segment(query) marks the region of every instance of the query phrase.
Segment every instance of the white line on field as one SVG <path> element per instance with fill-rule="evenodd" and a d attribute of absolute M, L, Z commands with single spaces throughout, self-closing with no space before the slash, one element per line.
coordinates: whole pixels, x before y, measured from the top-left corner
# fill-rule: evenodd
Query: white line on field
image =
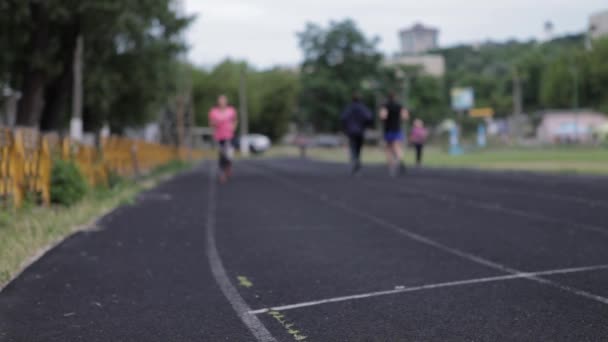
<path fill-rule="evenodd" d="M 441 288 L 462 286 L 483 283 L 494 282 L 518 279 L 527 278 L 534 276 L 553 275 L 586 272 L 604 269 L 608 269 L 608 265 L 593 266 L 573 268 L 559 269 L 544 271 L 512 274 L 501 276 L 478 278 L 440 283 L 409 287 L 401 287 L 390 290 L 372 292 L 353 295 L 336 297 L 287 305 L 265 308 L 249 311 L 253 314 L 261 314 L 270 311 L 283 311 L 332 303 L 348 301 L 373 297 L 427 290 Z"/>
<path fill-rule="evenodd" d="M 362 218 L 416 241 L 436 248 L 445 252 L 462 258 L 478 264 L 484 265 L 490 268 L 514 275 L 522 275 L 521 278 L 526 279 L 549 286 L 604 304 L 608 305 L 608 298 L 604 297 L 576 288 L 561 284 L 551 280 L 528 274 L 527 273 L 492 261 L 456 248 L 450 247 L 432 239 L 414 232 L 359 209 L 348 206 L 343 203 L 331 199 L 325 194 L 314 191 L 295 182 L 278 175 L 276 172 L 270 172 L 274 174 L 274 177 L 269 176 L 268 173 L 260 172 L 261 175 L 269 179 L 277 181 L 292 189 L 316 198 L 327 205 L 338 208 L 355 216 Z"/>
<path fill-rule="evenodd" d="M 216 188 L 215 181 L 215 167 L 209 173 L 209 183 L 206 226 L 207 248 L 207 254 L 212 273 L 216 282 L 242 321 L 248 328 L 258 341 L 263 342 L 276 342 L 276 340 L 270 333 L 256 316 L 250 313 L 251 309 L 238 292 L 228 277 L 216 247 L 215 236 L 215 212 L 216 208 L 215 197 Z"/>

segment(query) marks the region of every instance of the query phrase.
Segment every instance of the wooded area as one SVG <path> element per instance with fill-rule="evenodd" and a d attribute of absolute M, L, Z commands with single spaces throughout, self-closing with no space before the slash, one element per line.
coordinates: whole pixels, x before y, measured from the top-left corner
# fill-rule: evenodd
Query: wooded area
<path fill-rule="evenodd" d="M 80 36 L 83 43 L 83 118 L 85 131 L 96 131 L 107 123 L 115 134 L 159 118 L 159 113 L 174 112 L 178 98 L 187 102 L 190 88 L 197 125 L 206 125 L 207 113 L 220 93 L 226 94 L 237 105 L 240 77 L 245 77 L 249 95 L 250 130 L 277 139 L 285 134 L 290 122 L 319 131 L 337 131 L 338 116 L 354 91 L 359 91 L 370 106 L 377 107 L 390 89 L 402 96 L 413 114 L 433 125 L 453 114 L 450 108 L 449 91 L 453 86 L 469 86 L 475 89 L 476 105 L 493 107 L 498 117 L 511 115 L 514 110 L 513 90 L 517 87 L 522 90 L 522 112 L 529 113 L 548 108 L 589 108 L 608 113 L 608 39 L 598 40 L 587 46 L 585 34 L 572 35 L 545 42 L 487 42 L 476 46 L 462 45 L 433 51 L 446 59 L 446 75 L 440 78 L 429 76 L 416 67 L 387 67 L 378 46 L 379 39 L 364 33 L 353 20 L 332 22 L 325 26 L 310 23 L 296 35 L 303 55 L 302 65 L 286 68 L 257 69 L 245 62 L 227 60 L 210 69 L 190 65 L 181 58 L 187 49 L 182 35 L 194 18 L 184 15 L 172 0 L 123 1 L 119 0 L 60 0 L 34 1 L 7 0 L 0 3 L 0 25 L 3 33 L 0 37 L 0 82 L 4 95 L 0 101 L 6 102 L 11 94 L 20 93 L 16 114 L 16 125 L 38 127 L 44 131 L 66 130 L 72 113 L 75 56 Z"/>
<path fill-rule="evenodd" d="M 493 107 L 498 118 L 514 114 L 514 90 L 517 85 L 521 90 L 521 110 L 528 115 L 543 109 L 562 109 L 587 108 L 608 113 L 608 39 L 591 41 L 587 47 L 586 35 L 582 34 L 562 37 L 546 42 L 531 41 L 527 42 L 510 41 L 503 43 L 487 42 L 476 46 L 464 45 L 441 49 L 431 52 L 445 56 L 446 74 L 440 78 L 425 74 L 417 67 L 387 67 L 381 60 L 376 38 L 368 37 L 351 19 L 340 22 L 331 22 L 326 28 L 312 23 L 299 35 L 300 45 L 305 58 L 302 64 L 300 103 L 300 115 L 320 130 L 336 130 L 339 112 L 349 100 L 352 91 L 362 92 L 369 106 L 376 106 L 385 99 L 387 92 L 391 90 L 400 95 L 414 116 L 433 124 L 454 115 L 450 107 L 449 91 L 453 87 L 474 87 L 476 107 Z"/>
<path fill-rule="evenodd" d="M 106 122 L 115 132 L 119 132 L 127 126 L 140 124 L 158 113 L 178 91 L 180 83 L 176 76 L 176 70 L 179 66 L 178 55 L 187 49 L 181 35 L 194 18 L 182 15 L 173 0 L 150 0 L 134 1 L 112 0 L 53 0 L 41 1 L 5 0 L 0 3 L 0 26 L 2 30 L 0 37 L 0 84 L 6 90 L 20 93 L 15 124 L 23 126 L 38 127 L 45 131 L 65 129 L 71 116 L 71 107 L 75 50 L 80 36 L 83 43 L 84 88 L 83 117 L 85 130 L 97 130 Z"/>

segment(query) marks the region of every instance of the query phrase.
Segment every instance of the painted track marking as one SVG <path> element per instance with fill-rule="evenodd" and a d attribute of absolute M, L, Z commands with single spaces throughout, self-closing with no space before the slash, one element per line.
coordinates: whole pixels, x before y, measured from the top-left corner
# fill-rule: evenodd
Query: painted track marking
<path fill-rule="evenodd" d="M 360 217 L 411 239 L 436 248 L 445 252 L 484 266 L 507 273 L 514 275 L 521 274 L 523 279 L 527 279 L 542 284 L 556 288 L 575 295 L 589 299 L 593 301 L 608 305 L 608 298 L 600 296 L 590 292 L 566 285 L 535 275 L 530 274 L 467 252 L 441 243 L 425 236 L 414 232 L 390 222 L 386 221 L 379 217 L 336 201 L 331 199 L 326 194 L 311 190 L 296 182 L 290 180 L 278 175 L 276 171 L 271 171 L 275 177 L 270 177 L 267 173 L 257 171 L 259 174 L 266 178 L 276 181 L 285 185 L 290 188 L 319 200 L 327 205 L 338 208 L 353 215 Z M 268 170 L 277 168 L 269 167 L 262 167 Z M 248 166 L 256 170 L 255 166 Z"/>
<path fill-rule="evenodd" d="M 446 282 L 408 287 L 400 287 L 392 290 L 378 291 L 353 295 L 335 297 L 286 305 L 277 306 L 249 311 L 253 314 L 260 314 L 272 311 L 283 311 L 332 303 L 348 301 L 381 296 L 427 290 L 450 287 L 464 286 L 469 285 L 520 279 L 536 276 L 566 274 L 577 273 L 608 269 L 608 265 L 593 266 L 552 270 L 536 272 L 530 272 L 490 277 L 478 278 Z"/>
<path fill-rule="evenodd" d="M 469 183 L 469 185 L 474 186 L 489 192 L 525 196 L 551 200 L 566 201 L 574 202 L 591 206 L 592 207 L 603 207 L 608 208 L 608 202 L 604 201 L 591 199 L 575 196 L 550 193 L 535 192 L 509 189 L 502 186 L 489 186 L 474 182 Z M 460 186 L 461 184 L 456 181 L 446 180 L 432 180 L 423 178 L 423 182 L 436 182 L 445 184 L 449 184 L 452 186 Z"/>
<path fill-rule="evenodd" d="M 428 199 L 446 202 L 457 205 L 466 206 L 489 211 L 499 212 L 515 216 L 522 217 L 539 221 L 543 221 L 570 227 L 576 229 L 581 229 L 598 233 L 608 237 L 608 228 L 599 226 L 569 221 L 555 218 L 539 214 L 527 212 L 522 210 L 510 208 L 497 203 L 493 204 L 489 203 L 484 203 L 466 198 L 461 196 L 441 195 L 435 195 L 419 190 L 405 189 L 400 182 L 396 190 L 413 195 L 424 197 Z M 368 186 L 376 184 L 388 189 L 389 184 L 378 180 L 366 180 L 361 183 Z M 396 187 L 390 186 L 391 190 Z"/>
<path fill-rule="evenodd" d="M 218 252 L 215 239 L 215 213 L 216 209 L 215 196 L 216 189 L 215 178 L 215 167 L 213 167 L 209 173 L 208 205 L 207 208 L 206 232 L 207 244 L 207 254 L 212 273 L 217 284 L 239 317 L 259 342 L 275 342 L 277 341 L 270 333 L 258 318 L 258 317 L 250 313 L 251 309 L 238 292 L 228 277 Z"/>

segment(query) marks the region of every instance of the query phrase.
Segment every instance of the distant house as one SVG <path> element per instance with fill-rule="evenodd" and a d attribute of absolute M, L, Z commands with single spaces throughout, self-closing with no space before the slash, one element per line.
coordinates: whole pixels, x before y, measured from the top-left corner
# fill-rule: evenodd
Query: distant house
<path fill-rule="evenodd" d="M 437 49 L 439 46 L 438 42 L 439 34 L 439 30 L 435 28 L 429 27 L 418 23 L 410 28 L 404 29 L 399 32 L 400 50 L 395 56 L 385 61 L 385 64 L 391 66 L 415 66 L 420 67 L 423 73 L 437 77 L 443 77 L 446 68 L 444 56 L 430 53 L 430 51 Z"/>
<path fill-rule="evenodd" d="M 603 125 L 608 123 L 608 117 L 601 113 L 585 110 L 579 111 L 549 111 L 544 113 L 541 123 L 537 128 L 537 137 L 540 142 L 547 143 L 587 142 L 593 142 L 593 133 L 596 127 Z"/>
<path fill-rule="evenodd" d="M 410 28 L 404 29 L 399 32 L 399 36 L 401 48 L 401 53 L 408 55 L 414 55 L 423 54 L 431 50 L 438 48 L 438 44 L 439 30 L 435 28 L 425 26 L 419 23 L 418 23 Z"/>
<path fill-rule="evenodd" d="M 604 10 L 593 14 L 589 19 L 589 25 L 588 34 L 592 39 L 596 39 L 604 36 L 608 36 L 608 10 Z"/>
<path fill-rule="evenodd" d="M 422 55 L 400 55 L 386 61 L 385 60 L 385 64 L 389 66 L 416 66 L 420 67 L 422 72 L 425 74 L 437 77 L 442 77 L 445 73 L 446 68 L 445 64 L 445 60 L 442 55 L 434 54 L 424 54 Z"/>

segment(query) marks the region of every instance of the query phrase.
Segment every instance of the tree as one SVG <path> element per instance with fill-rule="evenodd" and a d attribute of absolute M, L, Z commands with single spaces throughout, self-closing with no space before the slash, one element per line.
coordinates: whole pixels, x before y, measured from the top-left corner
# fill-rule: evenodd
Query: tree
<path fill-rule="evenodd" d="M 303 32 L 298 33 L 299 44 L 304 54 L 304 61 L 301 66 L 301 93 L 300 97 L 301 115 L 318 130 L 336 131 L 339 126 L 339 113 L 349 100 L 353 91 L 361 91 L 362 83 L 366 80 L 374 77 L 377 72 L 382 55 L 377 51 L 378 38 L 367 38 L 351 19 L 339 22 L 330 22 L 329 27 L 325 28 L 318 25 L 309 23 Z"/>
<path fill-rule="evenodd" d="M 0 39 L 0 49 L 7 52 L 0 59 L 0 82 L 22 91 L 22 98 L 19 104 L 17 122 L 22 125 L 40 126 L 44 129 L 57 129 L 65 126 L 69 117 L 69 102 L 71 93 L 74 50 L 78 36 L 84 37 L 85 53 L 84 60 L 85 102 L 84 112 L 85 126 L 92 128 L 98 127 L 101 122 L 110 121 L 114 127 L 121 128 L 125 125 L 140 123 L 158 107 L 166 104 L 167 95 L 176 89 L 173 70 L 177 55 L 186 49 L 180 35 L 194 18 L 178 15 L 173 0 L 124 1 L 120 0 L 27 0 L 23 1 L 7 0 L 0 3 L 0 24 L 9 34 Z"/>
<path fill-rule="evenodd" d="M 403 103 L 411 113 L 413 117 L 421 119 L 425 122 L 431 124 L 438 123 L 449 111 L 446 101 L 443 79 L 431 76 L 424 73 L 421 67 L 417 66 L 387 66 L 381 67 L 374 82 L 375 89 L 381 97 L 389 93 L 394 93 Z"/>
<path fill-rule="evenodd" d="M 596 40 L 592 43 L 592 49 L 588 55 L 587 61 L 588 69 L 587 75 L 589 76 L 588 87 L 589 97 L 592 102 L 592 106 L 607 114 L 608 112 L 608 63 L 605 62 L 608 61 L 608 38 L 604 36 L 604 38 Z"/>
<path fill-rule="evenodd" d="M 446 58 L 446 93 L 451 88 L 457 86 L 472 86 L 475 91 L 476 106 L 490 106 L 494 108 L 498 116 L 510 115 L 513 110 L 513 89 L 514 75 L 518 75 L 521 81 L 523 92 L 523 110 L 528 112 L 540 109 L 550 104 L 563 106 L 563 102 L 568 102 L 570 108 L 572 97 L 547 102 L 547 96 L 557 98 L 564 95 L 548 95 L 549 90 L 542 88 L 546 86 L 546 79 L 558 77 L 562 82 L 567 72 L 558 71 L 561 75 L 547 75 L 553 68 L 563 68 L 555 65 L 557 60 L 563 59 L 574 51 L 584 51 L 584 35 L 569 35 L 543 43 L 533 41 L 523 42 L 511 41 L 503 43 L 488 42 L 478 46 L 463 45 L 435 51 Z M 564 92 L 563 86 L 554 89 L 558 92 Z M 585 72 L 584 63 L 581 63 L 581 72 Z"/>
<path fill-rule="evenodd" d="M 297 75 L 293 72 L 279 69 L 272 69 L 272 70 L 261 72 L 255 81 L 255 86 L 251 90 L 256 92 L 255 97 L 259 99 L 259 104 L 252 113 L 252 117 L 250 127 L 253 132 L 258 132 L 266 135 L 275 140 L 283 136 L 287 131 L 288 125 L 296 110 L 299 84 Z"/>
<path fill-rule="evenodd" d="M 209 71 L 197 68 L 192 69 L 193 77 L 193 98 L 196 115 L 196 121 L 198 125 L 207 125 L 207 115 L 211 107 L 215 105 L 217 97 L 221 94 L 227 95 L 230 101 L 238 108 L 238 94 L 241 74 L 244 70 L 247 81 L 249 126 L 251 132 L 264 134 L 275 140 L 281 137 L 287 132 L 288 124 L 296 110 L 299 80 L 297 74 L 291 71 L 277 68 L 259 71 L 252 68 L 245 63 L 226 60 Z"/>

